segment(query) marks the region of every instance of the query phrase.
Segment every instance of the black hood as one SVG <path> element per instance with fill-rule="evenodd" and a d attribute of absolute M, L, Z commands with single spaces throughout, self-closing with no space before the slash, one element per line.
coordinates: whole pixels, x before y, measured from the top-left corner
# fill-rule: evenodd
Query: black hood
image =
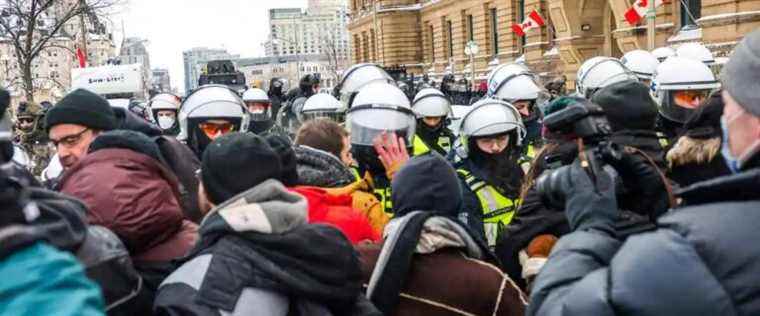
<path fill-rule="evenodd" d="M 60 193 L 38 188 L 28 188 L 29 199 L 34 201 L 39 211 L 39 217 L 30 223 L 40 230 L 41 234 L 54 246 L 59 249 L 75 253 L 85 241 L 87 234 L 86 214 L 87 210 L 85 205 L 80 201 Z"/>
<path fill-rule="evenodd" d="M 354 177 L 350 169 L 346 166 L 335 156 L 327 152 L 305 146 L 294 146 L 296 156 L 296 160 L 299 184 L 303 185 L 320 187 L 325 188 L 333 188 L 345 186 L 355 181 Z"/>
<path fill-rule="evenodd" d="M 431 153 L 411 158 L 394 176 L 392 183 L 392 201 L 396 216 L 402 216 L 413 211 L 426 211 L 437 212 L 443 215 L 456 216 L 462 204 L 462 200 L 458 178 L 454 169 L 444 158 L 437 154 Z"/>
<path fill-rule="evenodd" d="M 112 107 L 113 110 L 116 117 L 117 125 L 116 129 L 133 131 L 141 133 L 151 137 L 162 135 L 162 130 L 158 127 L 150 123 L 132 112 L 122 108 Z"/>

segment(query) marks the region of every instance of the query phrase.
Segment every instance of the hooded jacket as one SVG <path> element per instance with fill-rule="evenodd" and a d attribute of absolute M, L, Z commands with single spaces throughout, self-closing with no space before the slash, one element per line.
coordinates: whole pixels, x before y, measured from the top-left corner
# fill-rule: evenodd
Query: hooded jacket
<path fill-rule="evenodd" d="M 328 226 L 307 224 L 307 202 L 302 196 L 288 191 L 279 181 L 270 179 L 216 207 L 204 219 L 200 228 L 201 239 L 183 265 L 173 273 L 161 284 L 154 308 L 155 312 L 162 315 L 298 315 L 378 315 L 374 309 L 361 294 L 359 261 L 350 244 L 339 231 Z"/>
<path fill-rule="evenodd" d="M 760 289 L 754 285 L 760 283 L 760 252 L 750 241 L 760 238 L 756 225 L 760 218 L 760 193 L 750 189 L 760 186 L 760 169 L 755 168 L 739 173 L 695 184 L 679 194 L 693 206 L 674 210 L 659 219 L 657 230 L 629 237 L 624 243 L 603 233 L 592 231 L 576 231 L 563 237 L 557 244 L 535 283 L 528 315 L 557 315 L 561 314 L 596 315 L 757 315 L 760 311 L 757 298 L 760 294 Z"/>
<path fill-rule="evenodd" d="M 461 202 L 456 173 L 443 158 L 435 153 L 412 158 L 393 178 L 393 202 L 398 214 L 386 227 L 383 246 L 359 246 L 362 256 L 364 279 L 367 286 L 367 295 L 377 307 L 387 315 L 522 315 L 527 301 L 519 288 L 500 270 L 498 262 L 483 241 L 475 236 L 469 229 L 456 218 Z M 421 187 L 424 182 L 427 186 Z"/>
<path fill-rule="evenodd" d="M 136 264 L 166 262 L 184 256 L 193 246 L 197 238 L 197 227 L 185 219 L 179 204 L 179 193 L 176 177 L 155 158 L 159 153 L 158 147 L 145 136 L 132 131 L 114 131 L 102 134 L 90 145 L 90 152 L 85 157 L 62 176 L 60 187 L 62 192 L 82 200 L 88 209 L 87 219 L 90 224 L 103 226 L 113 231 L 124 243 Z"/>

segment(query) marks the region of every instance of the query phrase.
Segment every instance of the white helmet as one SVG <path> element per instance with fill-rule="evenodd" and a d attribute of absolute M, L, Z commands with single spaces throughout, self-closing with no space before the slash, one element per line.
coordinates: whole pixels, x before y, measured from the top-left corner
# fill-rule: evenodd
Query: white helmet
<path fill-rule="evenodd" d="M 175 95 L 167 93 L 162 93 L 155 96 L 150 100 L 149 105 L 153 121 L 157 123 L 162 130 L 169 130 L 178 126 L 176 115 L 178 112 L 181 104 L 180 98 Z M 158 112 L 162 111 L 173 111 L 175 115 L 173 119 L 169 117 L 159 117 Z"/>
<path fill-rule="evenodd" d="M 415 134 L 416 120 L 414 113 L 411 109 L 409 101 L 404 92 L 394 85 L 387 82 L 374 82 L 361 89 L 355 97 L 353 103 L 347 114 L 348 129 L 350 130 L 351 143 L 357 145 L 372 146 L 375 138 L 385 131 L 394 132 L 401 137 L 405 137 L 407 146 L 411 147 L 413 138 Z"/>
<path fill-rule="evenodd" d="M 345 108 L 342 103 L 330 94 L 322 93 L 318 93 L 308 98 L 303 105 L 299 113 L 299 120 L 302 122 L 313 119 L 322 117 L 331 119 L 339 123 L 345 122 Z"/>
<path fill-rule="evenodd" d="M 693 59 L 704 63 L 709 66 L 715 63 L 714 57 L 711 51 L 706 48 L 703 44 L 694 42 L 684 43 L 685 44 L 680 45 L 676 51 L 676 56 L 680 57 L 685 58 Z"/>
<path fill-rule="evenodd" d="M 523 124 L 520 114 L 516 108 L 509 103 L 501 100 L 490 98 L 486 98 L 475 103 L 472 108 L 461 120 L 460 134 L 462 137 L 462 144 L 467 144 L 468 137 L 476 137 L 496 135 L 505 133 L 515 130 L 517 136 L 516 143 L 519 147 L 526 134 L 526 130 Z"/>
<path fill-rule="evenodd" d="M 451 102 L 448 97 L 439 90 L 434 88 L 426 88 L 419 91 L 414 98 L 412 105 L 412 109 L 418 117 L 444 117 L 449 115 L 451 111 Z"/>
<path fill-rule="evenodd" d="M 527 66 L 523 64 L 513 63 L 508 63 L 506 64 L 502 64 L 493 69 L 489 74 L 486 82 L 489 83 L 493 81 L 493 77 L 497 74 L 502 73 L 517 73 L 522 71 L 525 72 L 530 72 L 530 70 Z"/>
<path fill-rule="evenodd" d="M 643 50 L 633 50 L 623 55 L 621 62 L 641 80 L 651 80 L 656 69 L 659 64 L 658 59 L 650 52 Z"/>
<path fill-rule="evenodd" d="M 258 122 L 271 121 L 272 117 L 271 110 L 271 102 L 267 93 L 262 89 L 256 88 L 252 88 L 245 91 L 242 96 L 242 100 L 246 103 L 246 107 L 249 112 L 251 117 L 251 121 Z M 248 103 L 260 103 L 270 105 L 266 107 L 263 111 L 255 112 L 250 112 L 250 108 L 248 108 Z"/>
<path fill-rule="evenodd" d="M 204 85 L 195 90 L 188 95 L 181 106 L 179 116 L 181 131 L 177 138 L 182 141 L 185 141 L 196 153 L 200 153 L 210 141 L 209 139 L 199 139 L 199 124 L 209 120 L 218 119 L 228 121 L 234 125 L 233 131 L 247 131 L 250 119 L 244 103 L 237 93 L 226 86 L 220 85 Z"/>
<path fill-rule="evenodd" d="M 533 107 L 530 111 L 532 119 L 538 112 L 538 108 L 542 108 L 549 99 L 550 95 L 545 90 L 537 81 L 535 74 L 530 71 L 523 65 L 513 64 L 513 66 L 499 67 L 494 70 L 489 77 L 487 97 L 503 100 L 509 103 L 513 103 L 517 101 L 526 100 L 533 101 Z"/>
<path fill-rule="evenodd" d="M 352 99 L 361 88 L 374 81 L 389 82 L 393 82 L 393 78 L 384 70 L 375 64 L 364 63 L 355 65 L 343 72 L 341 80 L 334 88 L 333 95 L 341 101 L 346 107 L 350 108 L 352 104 Z"/>
<path fill-rule="evenodd" d="M 698 91 L 705 99 L 711 91 L 720 87 L 720 84 L 708 66 L 697 60 L 679 57 L 671 57 L 659 65 L 655 74 L 653 82 L 655 89 L 655 96 L 660 105 L 660 114 L 671 121 L 684 123 L 694 110 L 694 108 L 681 106 L 677 104 L 674 98 L 676 92 L 687 90 Z"/>
<path fill-rule="evenodd" d="M 576 82 L 576 92 L 582 97 L 589 99 L 598 90 L 609 85 L 626 80 L 638 80 L 635 74 L 627 68 L 617 59 L 609 57 L 604 57 L 598 56 L 587 60 L 582 64 L 577 73 Z"/>
<path fill-rule="evenodd" d="M 660 62 L 662 62 L 669 57 L 675 56 L 676 54 L 675 50 L 673 48 L 665 46 L 666 47 L 660 47 L 653 50 L 652 53 L 658 60 Z"/>

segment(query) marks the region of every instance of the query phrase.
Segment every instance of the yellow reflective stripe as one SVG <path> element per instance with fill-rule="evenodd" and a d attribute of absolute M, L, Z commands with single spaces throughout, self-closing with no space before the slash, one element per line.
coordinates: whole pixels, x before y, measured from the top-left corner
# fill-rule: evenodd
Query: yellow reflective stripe
<path fill-rule="evenodd" d="M 535 148 L 532 144 L 528 146 L 527 154 L 526 154 L 531 160 L 535 157 L 536 151 L 535 152 Z"/>
<path fill-rule="evenodd" d="M 425 154 L 429 152 L 430 150 L 429 148 L 419 136 L 415 135 L 414 139 L 413 140 L 413 156 L 417 156 Z"/>
<path fill-rule="evenodd" d="M 443 136 L 438 139 L 438 144 L 444 151 L 449 152 L 451 149 L 451 140 L 450 138 L 446 136 Z"/>
<path fill-rule="evenodd" d="M 380 201 L 382 206 L 385 213 L 392 214 L 393 212 L 392 207 L 391 192 L 391 188 L 389 187 L 387 188 L 377 188 L 373 190 L 374 194 Z"/>
<path fill-rule="evenodd" d="M 359 172 L 358 168 L 354 167 L 351 167 L 350 169 L 355 178 L 356 181 L 361 181 L 362 179 L 362 178 Z"/>

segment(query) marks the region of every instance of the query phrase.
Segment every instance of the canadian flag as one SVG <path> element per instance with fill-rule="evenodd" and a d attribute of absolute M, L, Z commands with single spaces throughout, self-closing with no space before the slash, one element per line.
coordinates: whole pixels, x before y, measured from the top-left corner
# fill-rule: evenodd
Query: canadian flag
<path fill-rule="evenodd" d="M 646 14 L 649 9 L 650 4 L 649 1 L 654 1 L 655 7 L 658 7 L 663 4 L 663 0 L 636 0 L 631 8 L 628 9 L 625 13 L 625 19 L 632 25 L 636 25 Z"/>
<path fill-rule="evenodd" d="M 529 30 L 534 28 L 538 28 L 545 25 L 545 21 L 544 20 L 535 9 L 524 19 L 524 21 L 520 24 L 512 24 L 512 30 L 519 36 L 525 36 L 525 32 Z"/>
<path fill-rule="evenodd" d="M 83 51 L 79 48 L 77 48 L 76 53 L 77 58 L 79 63 L 80 68 L 85 68 L 86 66 L 86 56 Z"/>

